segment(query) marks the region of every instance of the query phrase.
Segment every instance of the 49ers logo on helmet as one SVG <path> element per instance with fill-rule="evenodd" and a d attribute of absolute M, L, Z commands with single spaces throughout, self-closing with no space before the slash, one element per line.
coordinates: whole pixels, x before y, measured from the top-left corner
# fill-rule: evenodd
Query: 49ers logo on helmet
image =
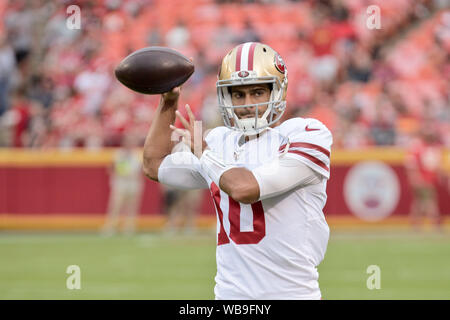
<path fill-rule="evenodd" d="M 247 71 L 240 71 L 238 74 L 239 77 L 244 78 L 248 76 L 249 76 L 249 72 Z"/>
<path fill-rule="evenodd" d="M 279 71 L 284 74 L 286 70 L 285 64 L 282 58 L 279 54 L 276 54 L 274 63 L 278 71 Z"/>

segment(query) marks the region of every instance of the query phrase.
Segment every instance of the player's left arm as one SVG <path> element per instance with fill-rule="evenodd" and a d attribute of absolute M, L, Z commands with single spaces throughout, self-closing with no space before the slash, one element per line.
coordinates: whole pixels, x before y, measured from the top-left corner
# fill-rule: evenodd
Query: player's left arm
<path fill-rule="evenodd" d="M 276 159 L 271 162 L 251 170 L 243 168 L 234 168 L 227 171 L 220 177 L 220 188 L 234 199 L 245 204 L 249 204 L 279 195 L 292 189 L 299 187 L 304 187 L 321 182 L 325 178 L 303 163 L 295 159 L 283 158 L 281 159 Z"/>

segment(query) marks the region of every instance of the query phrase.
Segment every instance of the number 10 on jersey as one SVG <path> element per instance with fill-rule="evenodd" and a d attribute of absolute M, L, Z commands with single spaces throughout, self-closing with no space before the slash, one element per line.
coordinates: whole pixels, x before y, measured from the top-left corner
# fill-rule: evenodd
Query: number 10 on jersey
<path fill-rule="evenodd" d="M 217 245 L 221 245 L 229 243 L 230 239 L 235 243 L 240 245 L 247 244 L 257 244 L 265 237 L 265 219 L 264 212 L 261 201 L 256 202 L 251 205 L 253 216 L 253 231 L 249 232 L 240 232 L 240 222 L 241 208 L 240 203 L 229 197 L 229 208 L 228 215 L 230 226 L 229 236 L 224 229 L 223 220 L 224 216 L 220 206 L 221 196 L 220 190 L 214 182 L 211 185 L 211 191 L 215 206 L 216 207 L 220 225 L 218 237 Z"/>

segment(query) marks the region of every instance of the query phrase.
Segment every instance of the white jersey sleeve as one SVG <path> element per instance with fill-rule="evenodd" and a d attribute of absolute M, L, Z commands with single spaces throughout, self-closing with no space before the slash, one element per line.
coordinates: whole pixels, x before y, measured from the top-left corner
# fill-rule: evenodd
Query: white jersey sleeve
<path fill-rule="evenodd" d="M 305 119 L 301 118 L 294 118 L 284 122 L 282 125 L 283 134 L 288 137 L 288 143 L 284 144 L 280 147 L 280 152 L 284 153 L 284 157 L 294 158 L 304 163 L 312 169 L 328 179 L 330 176 L 330 160 L 332 140 L 332 134 L 324 124 L 317 120 L 309 118 Z"/>
<path fill-rule="evenodd" d="M 289 157 L 280 157 L 280 158 L 256 168 L 251 171 L 258 183 L 260 192 L 260 198 L 257 200 L 262 200 L 279 195 L 297 187 L 303 187 L 319 183 L 324 177 L 297 159 L 287 158 Z"/>
<path fill-rule="evenodd" d="M 183 150 L 181 151 L 172 153 L 164 158 L 158 170 L 158 181 L 166 185 L 179 189 L 207 189 L 208 185 L 201 172 L 200 160 L 190 151 Z"/>

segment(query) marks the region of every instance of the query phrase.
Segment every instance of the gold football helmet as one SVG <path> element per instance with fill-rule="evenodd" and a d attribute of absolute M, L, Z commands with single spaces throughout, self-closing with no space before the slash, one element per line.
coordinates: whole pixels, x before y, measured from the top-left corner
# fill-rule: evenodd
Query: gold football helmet
<path fill-rule="evenodd" d="M 245 135 L 254 135 L 263 131 L 278 121 L 284 113 L 286 106 L 286 97 L 288 81 L 287 74 L 287 70 L 283 60 L 277 52 L 267 45 L 261 43 L 251 42 L 238 45 L 234 48 L 224 57 L 220 68 L 216 85 L 217 89 L 219 107 L 226 127 L 233 129 L 242 131 Z M 271 89 L 270 100 L 266 103 L 233 106 L 231 98 L 231 86 L 238 86 L 256 84 L 261 84 L 264 83 L 271 84 Z M 239 108 L 247 108 L 250 107 L 255 107 L 256 113 L 254 118 L 241 119 L 235 114 L 234 109 Z M 266 110 L 260 117 L 258 114 L 258 105 L 269 105 Z"/>

